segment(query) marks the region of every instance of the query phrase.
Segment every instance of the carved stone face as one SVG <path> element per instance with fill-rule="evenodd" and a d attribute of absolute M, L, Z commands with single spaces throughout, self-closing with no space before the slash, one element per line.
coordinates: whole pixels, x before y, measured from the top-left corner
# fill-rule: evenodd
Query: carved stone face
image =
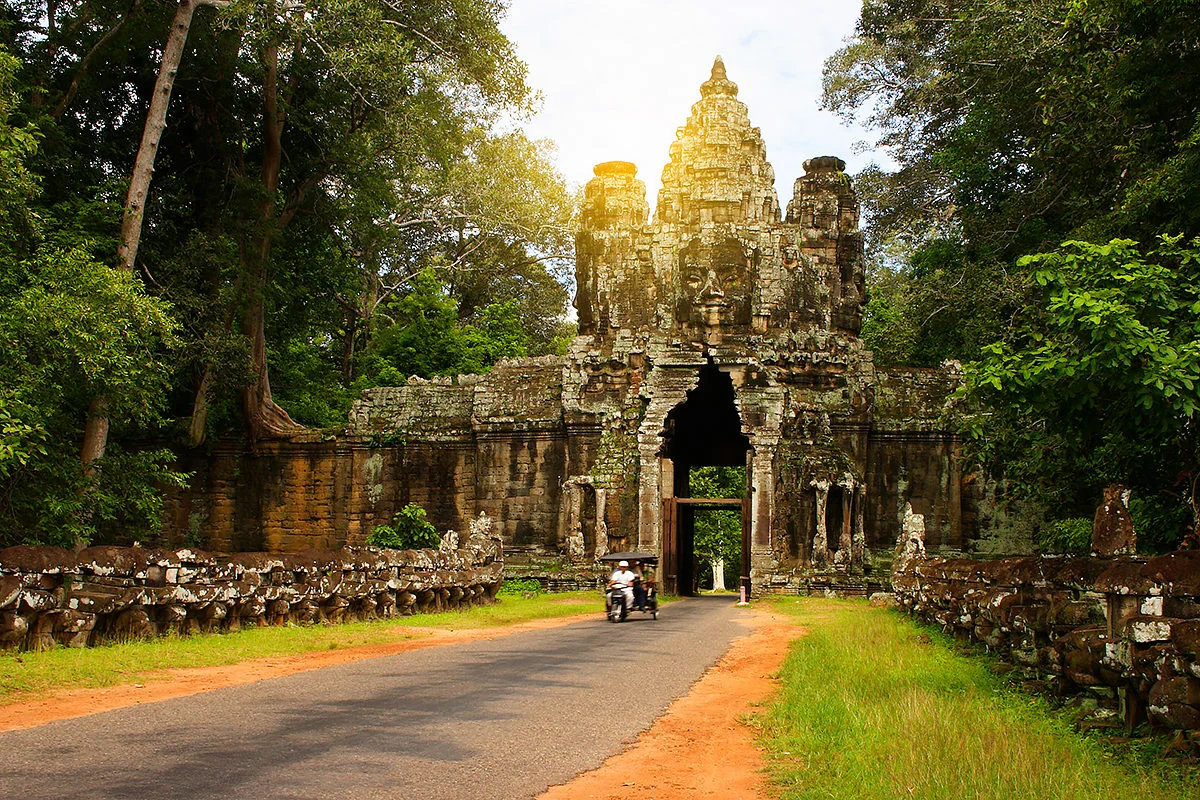
<path fill-rule="evenodd" d="M 783 266 L 789 268 L 794 268 L 800 265 L 800 251 L 790 236 L 781 237 L 780 248 Z"/>
<path fill-rule="evenodd" d="M 750 324 L 750 260 L 739 241 L 728 239 L 714 248 L 705 248 L 697 239 L 691 242 L 680 252 L 679 273 L 679 299 L 676 311 L 677 321 L 707 327 Z"/>

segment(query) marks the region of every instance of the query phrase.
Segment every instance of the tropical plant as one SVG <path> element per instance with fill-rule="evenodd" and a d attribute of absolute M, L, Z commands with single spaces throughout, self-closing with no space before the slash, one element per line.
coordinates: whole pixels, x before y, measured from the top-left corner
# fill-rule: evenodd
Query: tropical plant
<path fill-rule="evenodd" d="M 398 549 L 414 549 L 437 548 L 441 540 L 441 536 L 427 519 L 425 510 L 419 506 L 411 503 L 406 505 L 394 515 L 390 524 L 376 526 L 368 537 L 367 544 L 375 547 Z"/>

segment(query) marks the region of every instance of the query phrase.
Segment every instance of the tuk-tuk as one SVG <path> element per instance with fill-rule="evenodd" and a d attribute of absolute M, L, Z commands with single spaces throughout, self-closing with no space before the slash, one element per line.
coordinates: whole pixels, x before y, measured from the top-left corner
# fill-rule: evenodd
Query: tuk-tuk
<path fill-rule="evenodd" d="M 615 566 L 623 561 L 629 563 L 629 569 L 636 574 L 632 588 L 634 600 L 631 608 L 623 584 L 614 584 L 605 588 L 605 604 L 606 616 L 610 622 L 619 622 L 624 620 L 632 610 L 639 610 L 656 620 L 658 615 L 657 582 L 653 575 L 658 563 L 658 556 L 650 553 L 638 552 L 616 552 L 602 556 L 599 560 L 602 564 Z"/>

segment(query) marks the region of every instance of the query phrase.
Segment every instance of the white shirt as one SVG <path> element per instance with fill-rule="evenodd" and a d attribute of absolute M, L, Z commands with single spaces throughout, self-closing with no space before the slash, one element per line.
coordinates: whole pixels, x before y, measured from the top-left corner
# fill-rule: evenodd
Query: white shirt
<path fill-rule="evenodd" d="M 610 581 L 624 584 L 631 587 L 637 576 L 634 572 L 628 569 L 620 569 L 620 568 L 614 572 L 610 578 Z"/>

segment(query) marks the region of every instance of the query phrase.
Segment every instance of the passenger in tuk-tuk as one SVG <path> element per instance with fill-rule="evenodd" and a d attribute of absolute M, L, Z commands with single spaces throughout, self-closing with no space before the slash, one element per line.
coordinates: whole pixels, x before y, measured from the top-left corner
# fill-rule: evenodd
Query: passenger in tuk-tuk
<path fill-rule="evenodd" d="M 633 586 L 634 594 L 634 608 L 645 612 L 648 594 L 646 582 L 647 576 L 640 562 L 634 561 L 631 567 L 636 576 Z"/>

